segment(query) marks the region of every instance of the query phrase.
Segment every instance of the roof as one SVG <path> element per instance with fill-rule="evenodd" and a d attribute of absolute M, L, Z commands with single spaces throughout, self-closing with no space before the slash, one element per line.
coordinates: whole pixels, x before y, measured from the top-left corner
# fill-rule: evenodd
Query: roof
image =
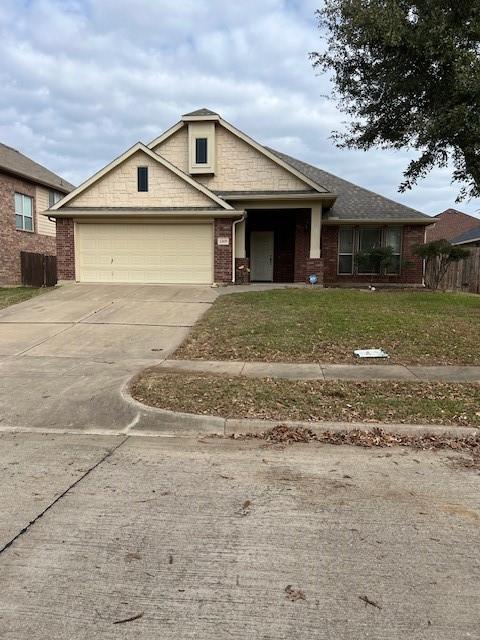
<path fill-rule="evenodd" d="M 451 240 L 452 244 L 458 245 L 467 243 L 480 241 L 480 225 L 477 226 L 461 234 L 455 238 Z"/>
<path fill-rule="evenodd" d="M 401 204 L 354 184 L 316 167 L 271 148 L 267 147 L 270 151 L 325 189 L 337 195 L 335 203 L 327 212 L 326 219 L 353 220 L 383 220 L 387 219 L 396 220 L 409 220 L 423 222 L 428 224 L 432 221 L 431 217 L 414 209 Z"/>
<path fill-rule="evenodd" d="M 467 231 L 480 225 L 480 219 L 454 209 L 450 208 L 435 216 L 432 220 L 436 223 L 427 230 L 427 241 L 433 241 L 441 239 L 445 239 L 451 241 Z"/>
<path fill-rule="evenodd" d="M 192 112 L 184 114 L 183 115 L 182 117 L 186 117 L 205 116 L 219 116 L 219 114 L 212 111 L 206 108 L 201 108 Z"/>
<path fill-rule="evenodd" d="M 68 193 L 76 187 L 70 183 L 41 165 L 35 162 L 15 149 L 4 144 L 0 143 L 0 168 L 10 173 L 40 184 L 53 188 L 64 193 Z"/>

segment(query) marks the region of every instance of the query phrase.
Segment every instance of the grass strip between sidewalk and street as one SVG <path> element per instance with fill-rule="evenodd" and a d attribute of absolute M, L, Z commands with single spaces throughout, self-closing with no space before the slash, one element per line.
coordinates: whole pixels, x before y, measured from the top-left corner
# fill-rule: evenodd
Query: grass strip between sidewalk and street
<path fill-rule="evenodd" d="M 131 392 L 135 399 L 148 405 L 173 411 L 232 418 L 313 421 L 378 422 L 416 424 L 436 424 L 456 426 L 480 426 L 480 385 L 463 383 L 371 381 L 363 382 L 327 381 L 237 377 L 171 371 L 154 368 L 144 372 L 132 384 Z"/>

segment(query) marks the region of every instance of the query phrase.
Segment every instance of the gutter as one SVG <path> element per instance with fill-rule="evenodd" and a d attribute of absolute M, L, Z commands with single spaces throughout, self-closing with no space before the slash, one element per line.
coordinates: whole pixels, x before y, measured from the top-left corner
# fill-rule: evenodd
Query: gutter
<path fill-rule="evenodd" d="M 240 223 L 245 221 L 248 213 L 244 212 L 241 218 L 233 222 L 232 227 L 232 284 L 235 284 L 236 280 L 235 265 L 235 260 L 236 258 L 235 253 L 236 225 Z"/>

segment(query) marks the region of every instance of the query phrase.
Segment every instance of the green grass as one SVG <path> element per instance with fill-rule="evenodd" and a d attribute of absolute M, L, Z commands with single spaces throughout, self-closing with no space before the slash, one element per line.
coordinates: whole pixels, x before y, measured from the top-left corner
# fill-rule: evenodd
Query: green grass
<path fill-rule="evenodd" d="M 44 288 L 22 287 L 18 287 L 4 288 L 0 287 L 0 309 L 22 302 L 45 292 L 49 290 Z"/>
<path fill-rule="evenodd" d="M 132 386 L 132 394 L 138 400 L 152 406 L 170 410 L 234 418 L 281 420 L 371 422 L 480 426 L 480 384 L 466 384 L 395 382 L 294 381 L 284 379 L 233 377 L 170 372 L 164 370 L 152 369 L 145 372 Z"/>
<path fill-rule="evenodd" d="M 288 289 L 262 292 L 241 293 L 220 296 L 176 353 L 176 357 L 190 359 L 215 359 L 289 362 L 356 362 L 352 350 L 360 348 L 383 348 L 390 354 L 392 363 L 417 364 L 480 364 L 480 296 L 457 293 L 435 293 L 423 291 L 367 291 L 336 289 L 314 290 Z"/>

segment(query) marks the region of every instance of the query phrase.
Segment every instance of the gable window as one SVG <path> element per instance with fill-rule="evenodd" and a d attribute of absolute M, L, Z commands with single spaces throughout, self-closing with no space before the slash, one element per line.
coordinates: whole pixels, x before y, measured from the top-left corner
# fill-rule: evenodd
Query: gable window
<path fill-rule="evenodd" d="M 139 192 L 148 192 L 148 167 L 137 167 L 137 188 Z"/>
<path fill-rule="evenodd" d="M 15 193 L 15 212 L 16 230 L 33 231 L 33 198 L 19 193 Z"/>
<path fill-rule="evenodd" d="M 63 194 L 57 191 L 53 190 L 49 190 L 49 205 L 48 203 L 49 208 L 51 207 L 63 198 Z"/>
<path fill-rule="evenodd" d="M 207 164 L 207 138 L 196 138 L 195 143 L 195 164 Z"/>
<path fill-rule="evenodd" d="M 354 237 L 354 231 L 353 227 L 341 227 L 339 230 L 339 239 L 338 262 L 338 274 L 353 274 Z"/>

